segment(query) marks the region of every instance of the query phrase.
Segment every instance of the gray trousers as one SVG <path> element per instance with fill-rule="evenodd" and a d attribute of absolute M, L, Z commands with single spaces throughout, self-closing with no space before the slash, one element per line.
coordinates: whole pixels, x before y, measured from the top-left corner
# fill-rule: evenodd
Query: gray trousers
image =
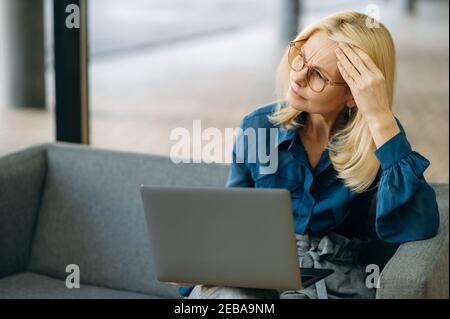
<path fill-rule="evenodd" d="M 370 299 L 375 298 L 375 288 L 366 288 L 365 279 L 366 276 L 365 267 L 357 263 L 361 251 L 367 247 L 368 242 L 357 239 L 349 239 L 333 232 L 321 237 L 315 237 L 307 234 L 303 235 L 296 235 L 297 239 L 297 248 L 299 259 L 299 266 L 307 268 L 325 268 L 334 270 L 333 274 L 302 290 L 277 290 L 242 288 L 200 285 L 196 285 L 187 298 L 188 299 L 309 299 L 326 299 L 347 298 Z"/>

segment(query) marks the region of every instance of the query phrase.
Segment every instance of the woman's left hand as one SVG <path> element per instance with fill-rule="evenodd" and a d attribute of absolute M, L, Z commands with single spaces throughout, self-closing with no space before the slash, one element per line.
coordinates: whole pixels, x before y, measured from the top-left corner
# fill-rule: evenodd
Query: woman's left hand
<path fill-rule="evenodd" d="M 367 121 L 391 113 L 386 86 L 386 82 L 383 74 L 368 55 L 358 47 L 349 45 L 341 42 L 336 50 L 336 55 L 338 59 L 337 65 L 342 76 L 349 86 L 357 107 Z"/>
<path fill-rule="evenodd" d="M 386 85 L 386 81 L 383 74 L 368 55 L 360 48 L 343 43 L 339 43 L 339 48 L 335 49 L 338 60 L 337 64 L 340 72 L 350 88 L 354 100 L 358 109 L 362 114 L 371 131 L 373 139 L 377 148 L 381 147 L 384 143 L 400 132 L 395 118 L 390 109 Z"/>

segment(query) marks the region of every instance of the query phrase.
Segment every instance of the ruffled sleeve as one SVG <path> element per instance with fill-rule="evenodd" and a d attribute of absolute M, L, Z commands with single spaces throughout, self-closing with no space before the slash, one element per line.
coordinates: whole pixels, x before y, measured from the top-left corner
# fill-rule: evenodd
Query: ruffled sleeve
<path fill-rule="evenodd" d="M 405 132 L 398 119 L 396 119 L 401 131 L 382 145 L 374 152 L 381 165 L 381 175 L 377 194 L 376 211 L 376 222 L 375 227 L 378 235 L 383 241 L 399 243 L 430 238 L 436 235 L 439 227 L 439 213 L 435 191 L 425 180 L 423 173 L 431 163 L 420 154 L 412 150 L 411 146 L 407 140 Z"/>

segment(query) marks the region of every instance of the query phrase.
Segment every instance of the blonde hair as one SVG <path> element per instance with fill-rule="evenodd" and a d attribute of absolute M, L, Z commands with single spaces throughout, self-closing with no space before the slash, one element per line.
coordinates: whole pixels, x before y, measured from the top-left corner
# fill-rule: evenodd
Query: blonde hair
<path fill-rule="evenodd" d="M 351 11 L 349 12 L 339 12 L 329 16 L 307 27 L 295 37 L 295 40 L 306 40 L 317 31 L 325 31 L 331 40 L 353 44 L 365 51 L 381 71 L 385 78 L 390 109 L 392 109 L 395 77 L 395 47 L 391 35 L 384 25 L 378 22 L 378 27 L 370 28 L 366 25 L 369 21 L 373 23 L 373 19 L 361 13 Z M 356 112 L 342 129 L 333 135 L 327 147 L 333 165 L 338 174 L 338 178 L 342 179 L 345 185 L 355 192 L 361 193 L 368 189 L 376 177 L 380 164 L 374 153 L 376 147 L 369 128 L 360 112 Z M 273 114 L 268 117 L 271 122 L 286 129 L 293 129 L 303 126 L 295 120 L 303 112 L 295 109 L 287 103 L 278 103 L 278 107 Z M 289 85 L 289 75 L 288 54 L 289 48 L 287 48 L 278 67 L 276 90 L 279 102 L 285 99 Z"/>

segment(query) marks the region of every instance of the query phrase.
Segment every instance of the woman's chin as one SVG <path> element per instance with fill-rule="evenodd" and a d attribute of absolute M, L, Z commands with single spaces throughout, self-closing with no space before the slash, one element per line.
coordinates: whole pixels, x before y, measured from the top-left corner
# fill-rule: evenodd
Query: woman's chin
<path fill-rule="evenodd" d="M 307 107 L 305 101 L 301 101 L 298 99 L 288 96 L 287 99 L 287 101 L 290 106 L 298 111 L 307 111 Z"/>

